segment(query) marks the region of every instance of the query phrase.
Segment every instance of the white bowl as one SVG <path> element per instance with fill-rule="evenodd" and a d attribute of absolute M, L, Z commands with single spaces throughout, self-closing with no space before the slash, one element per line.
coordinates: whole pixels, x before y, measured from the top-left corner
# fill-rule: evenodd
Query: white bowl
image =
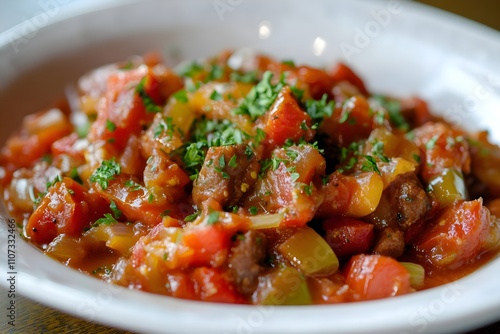
<path fill-rule="evenodd" d="M 0 143 L 19 125 L 22 116 L 45 106 L 62 93 L 66 84 L 73 82 L 86 71 L 103 64 L 155 49 L 161 51 L 172 66 L 182 60 L 210 56 L 225 48 L 249 47 L 280 58 L 293 59 L 300 63 L 329 66 L 338 61 L 345 61 L 361 74 L 372 91 L 402 96 L 416 94 L 428 100 L 434 110 L 467 129 L 487 128 L 496 142 L 500 142 L 500 61 L 500 36 L 498 32 L 458 17 L 417 4 L 403 1 L 267 1 L 263 0 L 165 1 L 112 1 L 63 8 L 56 6 L 67 1 L 55 0 L 44 2 L 54 4 L 39 15 L 37 21 L 29 20 L 0 35 L 0 103 L 2 116 Z M 500 319 L 500 285 L 497 278 L 500 271 L 499 257 L 476 272 L 454 283 L 413 294 L 390 299 L 339 305 L 296 307 L 268 307 L 213 304 L 180 300 L 112 286 L 68 268 L 47 257 L 17 236 L 16 243 L 17 292 L 47 305 L 89 320 L 136 331 L 166 333 L 429 333 L 464 331 Z M 0 224 L 0 244 L 7 244 L 6 224 Z M 3 259 L 0 265 L 2 273 L 10 271 Z M 2 246 L 2 258 L 7 259 L 6 247 Z M 1 284 L 7 287 L 7 281 L 2 279 Z"/>

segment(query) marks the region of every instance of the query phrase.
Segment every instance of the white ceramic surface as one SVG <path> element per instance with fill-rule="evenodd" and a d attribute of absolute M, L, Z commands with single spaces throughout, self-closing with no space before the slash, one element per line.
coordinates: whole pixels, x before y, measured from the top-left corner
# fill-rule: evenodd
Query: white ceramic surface
<path fill-rule="evenodd" d="M 494 140 L 500 143 L 500 36 L 498 32 L 455 16 L 406 1 L 299 1 L 259 0 L 169 1 L 151 0 L 147 1 L 107 1 L 100 4 L 45 8 L 37 21 L 26 22 L 0 34 L 0 110 L 2 118 L 0 136 L 1 143 L 12 130 L 18 128 L 23 115 L 45 106 L 81 74 L 96 66 L 154 49 L 161 51 L 170 64 L 175 65 L 181 60 L 210 56 L 225 48 L 250 47 L 278 57 L 321 66 L 331 66 L 337 61 L 345 61 L 363 76 L 370 90 L 400 96 L 416 94 L 428 100 L 433 108 L 452 121 L 470 129 L 483 128 L 489 129 Z M 344 305 L 296 307 L 260 307 L 201 303 L 174 299 L 111 286 L 67 268 L 45 256 L 32 246 L 17 238 L 17 288 L 20 293 L 53 307 L 86 319 L 141 332 L 182 333 L 427 333 L 461 332 L 500 319 L 500 257 L 471 275 L 452 284 L 397 298 Z M 7 273 L 6 226 L 0 223 L 0 272 Z M 55 4 L 69 1 L 51 0 Z M 6 279 L 1 279 L 0 284 L 6 286 Z"/>

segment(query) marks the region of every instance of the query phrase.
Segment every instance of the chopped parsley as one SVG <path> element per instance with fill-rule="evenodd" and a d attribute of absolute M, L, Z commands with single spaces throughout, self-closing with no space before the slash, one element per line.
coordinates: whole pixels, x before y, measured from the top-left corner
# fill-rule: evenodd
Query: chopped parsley
<path fill-rule="evenodd" d="M 211 94 L 209 98 L 214 101 L 219 101 L 223 99 L 223 98 L 222 94 L 218 92 L 218 91 L 214 89 Z"/>
<path fill-rule="evenodd" d="M 126 180 L 124 184 L 128 188 L 132 191 L 137 191 L 143 188 L 141 185 L 132 180 Z"/>
<path fill-rule="evenodd" d="M 373 144 L 372 151 L 373 155 L 376 157 L 381 161 L 386 163 L 390 162 L 390 159 L 386 156 L 384 154 L 384 144 L 382 141 L 378 141 L 378 140 Z"/>
<path fill-rule="evenodd" d="M 154 130 L 153 133 L 154 138 L 158 138 L 162 136 L 164 134 L 166 135 L 167 139 L 171 139 L 176 129 L 174 122 L 173 124 L 173 119 L 170 117 L 165 117 L 165 118 L 160 120 L 160 121 Z"/>
<path fill-rule="evenodd" d="M 111 121 L 108 118 L 106 121 L 106 129 L 111 132 L 114 132 L 116 129 L 116 124 Z"/>
<path fill-rule="evenodd" d="M 259 212 L 258 211 L 257 207 L 253 206 L 248 209 L 248 210 L 251 215 L 255 215 Z"/>
<path fill-rule="evenodd" d="M 251 71 L 242 74 L 237 72 L 232 72 L 230 76 L 230 80 L 233 81 L 244 83 L 254 83 L 258 82 L 258 75 L 257 71 Z"/>
<path fill-rule="evenodd" d="M 248 115 L 254 121 L 260 116 L 262 116 L 271 106 L 274 102 L 282 88 L 285 86 L 284 80 L 279 80 L 281 81 L 274 85 L 271 82 L 273 75 L 271 71 L 266 71 L 263 75 L 262 80 L 255 86 L 251 90 L 243 100 L 242 104 L 234 109 L 233 112 L 240 115 Z"/>
<path fill-rule="evenodd" d="M 206 222 L 207 225 L 212 225 L 219 221 L 219 212 L 217 211 L 213 211 L 208 214 L 208 216 Z"/>
<path fill-rule="evenodd" d="M 399 129 L 405 131 L 409 130 L 410 126 L 409 125 L 403 116 L 401 112 L 401 104 L 398 100 L 390 99 L 381 95 L 376 95 L 372 97 L 385 109 L 386 109 L 389 115 L 390 122 L 394 125 Z"/>
<path fill-rule="evenodd" d="M 328 102 L 327 101 L 328 96 L 325 93 L 320 100 L 309 99 L 305 101 L 305 105 L 307 114 L 317 123 L 321 123 L 326 117 L 331 117 L 333 113 L 335 107 L 335 103 L 333 100 Z"/>
<path fill-rule="evenodd" d="M 112 199 L 109 206 L 112 212 L 114 217 L 117 219 L 119 219 L 122 215 L 122 213 L 118 208 L 116 204 Z"/>
<path fill-rule="evenodd" d="M 177 101 L 184 104 L 188 102 L 188 98 L 186 90 L 183 89 L 178 91 L 172 95 Z"/>
<path fill-rule="evenodd" d="M 139 96 L 142 100 L 147 112 L 153 113 L 157 113 L 162 111 L 162 107 L 156 104 L 154 101 L 148 94 L 145 87 L 147 78 L 146 75 L 140 82 L 137 86 L 135 91 Z"/>
<path fill-rule="evenodd" d="M 224 74 L 224 68 L 216 64 L 212 64 L 210 70 L 206 79 L 205 82 L 208 82 L 220 79 Z"/>
<path fill-rule="evenodd" d="M 225 173 L 224 169 L 226 166 L 225 158 L 222 154 L 218 160 L 219 167 L 214 167 L 215 170 L 221 174 L 224 179 L 229 179 L 230 177 L 230 176 L 226 171 Z"/>
<path fill-rule="evenodd" d="M 121 173 L 121 168 L 120 164 L 116 162 L 114 159 L 110 160 L 104 160 L 99 168 L 98 167 L 90 177 L 90 182 L 95 182 L 99 184 L 103 190 L 107 189 L 110 181 L 116 176 Z"/>
<path fill-rule="evenodd" d="M 111 225 L 119 222 L 114 218 L 112 214 L 108 213 L 107 213 L 103 215 L 105 216 L 101 218 L 100 218 L 93 223 L 92 226 L 97 227 L 95 226 L 104 225 Z"/>
<path fill-rule="evenodd" d="M 376 161 L 373 156 L 368 155 L 364 155 L 365 161 L 362 166 L 361 169 L 363 171 L 373 171 L 380 175 L 381 175 L 381 173 L 377 165 Z"/>
<path fill-rule="evenodd" d="M 200 214 L 200 212 L 199 211 L 195 211 L 195 212 L 185 217 L 184 220 L 186 222 L 191 222 L 195 220 Z"/>
<path fill-rule="evenodd" d="M 58 175 L 51 181 L 47 181 L 46 184 L 46 188 L 48 192 L 49 188 L 56 184 L 56 183 L 61 182 L 62 182 L 62 179 L 60 175 Z"/>
<path fill-rule="evenodd" d="M 313 189 L 313 185 L 312 181 L 308 184 L 310 185 L 305 184 L 303 188 L 303 189 L 306 194 L 306 195 L 311 196 L 312 194 Z"/>
<path fill-rule="evenodd" d="M 187 77 L 191 78 L 198 74 L 204 70 L 204 66 L 196 62 L 192 62 L 186 66 L 179 71 L 178 74 L 183 77 Z"/>
<path fill-rule="evenodd" d="M 439 139 L 439 135 L 434 135 L 425 145 L 425 146 L 427 150 L 431 150 L 434 149 L 435 146 L 438 139 Z"/>
<path fill-rule="evenodd" d="M 290 175 L 292 182 L 296 182 L 299 179 L 300 175 L 299 173 L 295 172 L 291 172 Z"/>
<path fill-rule="evenodd" d="M 78 171 L 76 167 L 73 167 L 70 172 L 69 177 L 75 181 L 80 184 L 83 184 L 83 181 L 79 175 Z"/>
<path fill-rule="evenodd" d="M 151 203 L 154 201 L 154 197 L 155 198 L 153 193 L 150 193 L 148 197 L 148 202 Z"/>
<path fill-rule="evenodd" d="M 237 166 L 237 159 L 236 155 L 233 155 L 229 161 L 228 164 L 228 166 L 232 168 L 236 168 Z"/>

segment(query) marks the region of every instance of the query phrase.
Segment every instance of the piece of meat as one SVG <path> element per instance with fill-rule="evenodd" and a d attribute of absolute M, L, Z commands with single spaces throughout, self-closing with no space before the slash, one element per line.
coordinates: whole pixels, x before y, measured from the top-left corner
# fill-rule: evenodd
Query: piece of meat
<path fill-rule="evenodd" d="M 229 206 L 237 204 L 238 202 L 245 193 L 250 193 L 257 179 L 260 168 L 260 166 L 255 155 L 249 156 L 245 154 L 246 144 L 229 146 L 211 147 L 207 152 L 204 163 L 196 180 L 193 185 L 192 197 L 195 203 L 200 208 L 203 202 L 210 198 L 215 200 L 222 206 Z"/>
<path fill-rule="evenodd" d="M 407 173 L 399 176 L 387 189 L 388 198 L 393 214 L 393 219 L 395 219 L 399 227 L 405 231 L 425 216 L 425 215 L 432 207 L 431 202 L 427 194 L 422 187 L 420 182 L 414 173 Z"/>
<path fill-rule="evenodd" d="M 403 254 L 405 245 L 403 232 L 400 229 L 389 227 L 381 231 L 378 236 L 378 239 L 374 248 L 373 251 L 376 254 L 388 256 L 395 258 L 397 258 Z"/>
<path fill-rule="evenodd" d="M 228 262 L 229 272 L 239 292 L 247 296 L 251 295 L 255 290 L 258 284 L 258 278 L 263 269 L 261 264 L 266 255 L 266 238 L 263 233 L 251 230 L 243 234 L 237 235 L 237 239 L 230 255 Z"/>

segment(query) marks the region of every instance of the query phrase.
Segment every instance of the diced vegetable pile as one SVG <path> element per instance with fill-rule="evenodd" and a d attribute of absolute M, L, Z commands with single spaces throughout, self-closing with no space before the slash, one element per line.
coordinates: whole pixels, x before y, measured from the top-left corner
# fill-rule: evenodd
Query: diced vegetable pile
<path fill-rule="evenodd" d="M 358 76 L 343 63 L 327 70 L 276 60 L 263 55 L 226 51 L 211 59 L 184 64 L 174 71 L 153 55 L 101 67 L 81 77 L 73 91 L 50 108 L 25 117 L 20 131 L 10 137 L 1 152 L 0 159 L 4 203 L 12 216 L 17 218 L 24 237 L 55 259 L 96 277 L 127 287 L 180 298 L 214 302 L 277 305 L 298 305 L 369 300 L 405 294 L 455 280 L 473 271 L 497 254 L 500 244 L 500 184 L 500 148 L 489 142 L 485 131 L 471 134 L 430 114 L 426 102 L 416 97 L 402 99 L 370 93 Z"/>

